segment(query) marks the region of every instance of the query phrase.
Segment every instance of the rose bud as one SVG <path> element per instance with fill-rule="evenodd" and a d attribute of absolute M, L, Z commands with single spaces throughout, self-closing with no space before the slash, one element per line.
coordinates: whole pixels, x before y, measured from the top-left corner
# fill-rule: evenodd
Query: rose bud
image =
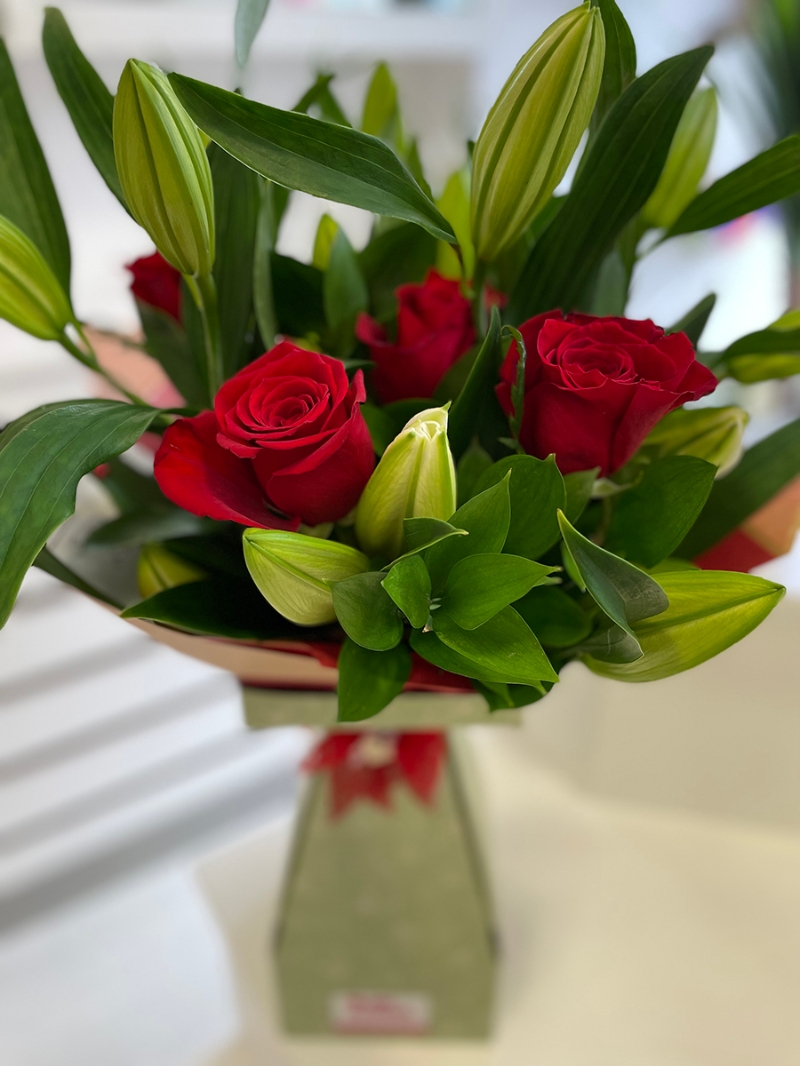
<path fill-rule="evenodd" d="M 192 514 L 267 528 L 296 529 L 301 521 L 311 526 L 340 519 L 354 508 L 374 468 L 375 458 L 371 439 L 360 408 L 366 394 L 360 369 L 350 382 L 342 361 L 283 342 L 230 378 L 216 395 L 214 410 L 176 421 L 165 432 L 155 458 L 154 475 L 164 495 Z"/>
<path fill-rule="evenodd" d="M 479 258 L 489 262 L 520 236 L 549 199 L 563 177 L 591 117 L 601 84 L 605 51 L 605 34 L 600 10 L 588 2 L 557 19 L 520 60 L 488 114 L 474 149 L 471 206 L 472 234 Z"/>
<path fill-rule="evenodd" d="M 206 277 L 212 272 L 215 250 L 213 185 L 207 155 L 199 132 L 177 99 L 165 75 L 153 65 L 130 59 L 123 70 L 114 104 L 113 131 L 115 158 L 121 185 L 131 214 L 148 233 L 165 259 L 185 276 Z"/>
<path fill-rule="evenodd" d="M 140 593 L 144 598 L 148 598 L 168 589 L 199 580 L 206 576 L 204 572 L 159 544 L 148 544 L 141 549 L 137 567 L 137 580 Z"/>
<path fill-rule="evenodd" d="M 383 326 L 364 313 L 359 315 L 356 326 L 356 337 L 370 348 L 370 357 L 375 364 L 372 374 L 372 384 L 381 404 L 411 398 L 431 398 L 447 370 L 476 342 L 470 303 L 462 294 L 459 281 L 446 279 L 432 269 L 422 284 L 408 284 L 397 288 L 398 309 L 396 341 L 390 342 Z"/>
<path fill-rule="evenodd" d="M 46 340 L 56 340 L 61 338 L 67 325 L 74 322 L 74 315 L 68 298 L 49 265 L 29 238 L 6 218 L 0 216 L 0 317 L 33 336 Z"/>
<path fill-rule="evenodd" d="M 249 571 L 262 596 L 282 615 L 297 625 L 319 625 L 333 622 L 336 618 L 329 582 L 337 582 L 369 570 L 369 562 L 365 555 L 351 547 L 341 543 L 289 532 L 251 528 L 243 533 L 244 558 Z"/>
<path fill-rule="evenodd" d="M 141 303 L 165 312 L 179 323 L 182 321 L 181 310 L 181 275 L 172 265 L 167 262 L 158 251 L 149 256 L 141 257 L 126 265 L 126 269 L 132 274 L 130 289 L 135 299 Z"/>
<path fill-rule="evenodd" d="M 654 450 L 659 458 L 669 455 L 689 455 L 703 459 L 718 467 L 716 477 L 725 476 L 738 462 L 742 453 L 742 439 L 749 417 L 744 410 L 736 406 L 729 406 L 720 408 L 680 409 L 674 411 L 661 420 L 644 441 L 643 448 Z"/>
<path fill-rule="evenodd" d="M 656 187 L 642 210 L 642 221 L 652 228 L 669 228 L 678 218 L 693 198 L 706 169 L 714 143 L 717 123 L 717 99 L 714 87 L 697 91 L 691 98 L 683 113 L 672 142 L 667 160 Z"/>
<path fill-rule="evenodd" d="M 599 467 L 601 476 L 609 476 L 629 461 L 652 429 L 666 414 L 713 391 L 718 382 L 714 374 L 696 359 L 691 343 L 684 333 L 667 334 L 650 320 L 643 321 L 548 311 L 519 326 L 526 348 L 523 415 L 519 442 L 527 453 L 543 459 L 553 452 L 562 474 Z M 511 392 L 516 381 L 519 352 L 513 341 L 501 369 L 501 383 L 495 388 L 502 408 L 509 417 L 515 412 Z"/>
<path fill-rule="evenodd" d="M 404 520 L 413 517 L 426 517 L 448 520 L 456 510 L 456 475 L 447 437 L 448 408 L 432 408 L 424 411 L 412 418 L 387 448 L 365 489 L 356 512 L 355 532 L 360 546 L 370 555 L 392 560 L 404 551 Z"/>

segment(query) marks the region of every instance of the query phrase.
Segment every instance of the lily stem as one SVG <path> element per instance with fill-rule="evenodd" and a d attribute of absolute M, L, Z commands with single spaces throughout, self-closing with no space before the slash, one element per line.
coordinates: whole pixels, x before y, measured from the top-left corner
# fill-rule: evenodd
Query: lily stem
<path fill-rule="evenodd" d="M 112 374 L 101 365 L 96 354 L 83 329 L 79 323 L 75 322 L 73 324 L 86 349 L 82 349 L 64 332 L 58 341 L 64 349 L 84 365 L 101 376 L 117 391 L 126 397 L 131 403 L 146 407 L 151 406 L 141 397 L 128 389 Z"/>
<path fill-rule="evenodd" d="M 187 284 L 201 317 L 206 361 L 205 374 L 210 402 L 212 403 L 223 382 L 222 354 L 220 336 L 217 293 L 216 287 L 212 274 L 195 277 L 184 275 Z"/>

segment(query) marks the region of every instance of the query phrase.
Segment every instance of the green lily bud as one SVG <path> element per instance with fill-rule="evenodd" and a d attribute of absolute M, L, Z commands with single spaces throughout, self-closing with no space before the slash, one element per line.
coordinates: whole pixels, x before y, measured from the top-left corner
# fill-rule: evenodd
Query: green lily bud
<path fill-rule="evenodd" d="M 262 595 L 283 616 L 298 625 L 319 625 L 333 622 L 336 617 L 329 583 L 340 581 L 369 570 L 369 561 L 361 552 L 347 545 L 302 534 L 253 527 L 246 529 L 243 536 L 244 556 L 250 574 Z"/>
<path fill-rule="evenodd" d="M 674 136 L 667 160 L 656 187 L 642 210 L 642 221 L 654 228 L 669 228 L 678 218 L 694 197 L 698 186 L 705 172 L 713 148 L 717 122 L 717 100 L 714 88 L 706 88 L 695 93 L 688 102 Z"/>
<path fill-rule="evenodd" d="M 544 206 L 563 177 L 591 117 L 602 80 L 605 51 L 605 34 L 600 9 L 587 2 L 556 20 L 520 60 L 488 114 L 474 149 L 471 203 L 472 234 L 479 258 L 490 261 L 518 238 Z"/>
<path fill-rule="evenodd" d="M 742 441 L 744 430 L 749 418 L 746 412 L 737 406 L 728 406 L 719 408 L 679 409 L 667 415 L 651 432 L 643 444 L 643 449 L 653 449 L 660 458 L 670 455 L 688 455 L 703 459 L 718 467 L 716 477 L 725 476 L 738 462 L 742 453 Z"/>
<path fill-rule="evenodd" d="M 0 215 L 0 317 L 33 336 L 47 340 L 59 340 L 68 324 L 74 321 L 74 315 L 68 298 L 50 267 L 36 247 L 25 234 L 7 219 Z"/>
<path fill-rule="evenodd" d="M 404 551 L 404 520 L 415 516 L 449 520 L 456 508 L 456 475 L 447 437 L 448 413 L 445 407 L 425 410 L 411 419 L 387 448 L 361 496 L 356 512 L 355 531 L 359 544 L 369 554 L 391 561 Z"/>
<path fill-rule="evenodd" d="M 177 99 L 166 76 L 155 67 L 137 60 L 129 60 L 124 69 L 114 104 L 113 135 L 116 166 L 127 203 L 133 216 L 148 233 L 163 256 L 184 275 L 196 277 L 210 275 L 214 260 L 215 244 L 213 185 L 208 161 L 200 133 Z"/>
<path fill-rule="evenodd" d="M 141 549 L 137 567 L 137 580 L 140 593 L 144 598 L 148 598 L 168 589 L 202 579 L 206 574 L 197 567 L 181 558 L 159 544 L 148 544 Z"/>

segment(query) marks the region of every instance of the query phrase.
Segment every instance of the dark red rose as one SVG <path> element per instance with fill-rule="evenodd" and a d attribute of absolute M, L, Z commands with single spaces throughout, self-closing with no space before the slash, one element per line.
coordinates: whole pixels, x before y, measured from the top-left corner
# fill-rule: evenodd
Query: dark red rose
<path fill-rule="evenodd" d="M 556 310 L 534 317 L 520 327 L 527 351 L 524 406 L 520 442 L 527 453 L 543 459 L 553 452 L 563 474 L 599 466 L 601 477 L 614 473 L 631 458 L 652 428 L 668 413 L 686 402 L 710 394 L 718 381 L 709 369 L 697 362 L 690 340 L 682 333 L 667 334 L 650 320 L 639 321 L 622 318 L 569 314 Z M 501 406 L 510 417 L 513 410 L 511 395 L 519 358 L 518 346 L 513 342 L 501 370 L 501 381 L 496 390 Z"/>
<path fill-rule="evenodd" d="M 158 251 L 149 256 L 140 258 L 127 265 L 126 269 L 133 275 L 131 290 L 134 296 L 143 303 L 164 311 L 177 321 L 181 323 L 181 273 L 165 260 Z"/>
<path fill-rule="evenodd" d="M 423 284 L 407 284 L 395 290 L 399 304 L 396 341 L 392 343 L 382 325 L 363 313 L 359 316 L 356 326 L 356 337 L 368 346 L 375 366 L 372 372 L 372 383 L 380 402 L 385 403 L 412 398 L 430 398 L 447 371 L 476 341 L 470 303 L 462 294 L 459 282 L 443 278 L 436 271 L 430 270 Z"/>
<path fill-rule="evenodd" d="M 341 361 L 282 342 L 225 383 L 216 396 L 215 409 L 177 422 L 167 429 L 155 458 L 155 477 L 166 497 L 193 514 L 267 528 L 296 528 L 301 521 L 310 525 L 337 520 L 354 508 L 374 467 L 374 451 L 359 405 L 366 398 L 361 370 L 350 383 Z"/>

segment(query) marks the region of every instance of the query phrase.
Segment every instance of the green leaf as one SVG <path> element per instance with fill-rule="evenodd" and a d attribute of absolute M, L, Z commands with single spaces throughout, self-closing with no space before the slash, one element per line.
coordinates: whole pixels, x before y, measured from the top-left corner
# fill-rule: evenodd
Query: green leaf
<path fill-rule="evenodd" d="M 642 658 L 643 652 L 638 640 L 605 617 L 602 623 L 595 632 L 578 647 L 572 649 L 573 653 L 588 655 L 594 659 L 604 663 L 625 664 L 636 662 Z"/>
<path fill-rule="evenodd" d="M 52 534 L 73 512 L 78 480 L 97 466 L 132 446 L 159 413 L 155 409 L 111 401 L 88 400 L 46 405 L 31 412 L 9 425 L 0 436 L 0 625 L 4 624 L 10 613 L 24 575 Z"/>
<path fill-rule="evenodd" d="M 413 628 L 420 629 L 426 625 L 430 614 L 431 581 L 426 567 L 419 555 L 412 555 L 399 560 L 390 570 L 382 582 L 384 588 L 396 605 L 405 614 Z"/>
<path fill-rule="evenodd" d="M 206 390 L 191 349 L 186 331 L 166 312 L 137 300 L 137 307 L 145 338 L 145 349 L 163 368 L 186 402 L 192 406 L 203 407 L 207 405 Z"/>
<path fill-rule="evenodd" d="M 256 174 L 212 143 L 208 151 L 214 188 L 216 251 L 213 273 L 217 288 L 220 332 L 225 380 L 233 375 L 247 363 L 248 346 L 247 336 L 252 324 L 253 309 L 254 255 L 257 223 L 261 200 L 260 182 Z M 271 344 L 272 337 L 265 337 L 265 344 Z"/>
<path fill-rule="evenodd" d="M 470 555 L 501 552 L 509 530 L 511 515 L 509 487 L 509 474 L 500 483 L 480 493 L 459 508 L 451 518 L 450 523 L 453 527 L 466 530 L 470 536 L 448 538 L 428 549 L 425 556 L 425 562 L 431 575 L 434 592 L 438 592 L 443 587 L 451 568 L 461 559 Z"/>
<path fill-rule="evenodd" d="M 359 313 L 366 310 L 368 305 L 368 293 L 355 253 L 344 231 L 339 226 L 331 246 L 329 262 L 324 276 L 323 287 L 323 301 L 327 323 L 331 336 L 331 353 L 343 358 L 351 352 L 355 345 L 354 328 L 356 319 Z"/>
<path fill-rule="evenodd" d="M 234 640 L 255 641 L 292 638 L 297 639 L 298 627 L 289 622 L 274 610 L 261 595 L 252 581 L 225 575 L 201 580 L 167 589 L 125 610 L 121 616 L 128 619 L 139 618 L 159 623 L 186 632 Z M 302 627 L 302 640 L 312 640 L 317 637 L 330 639 L 330 628 Z"/>
<path fill-rule="evenodd" d="M 360 574 L 331 584 L 334 607 L 338 621 L 351 639 L 363 647 L 375 651 L 386 651 L 396 646 L 402 638 L 403 632 L 402 620 L 393 601 L 382 585 L 384 574 L 373 571 Z"/>
<path fill-rule="evenodd" d="M 751 212 L 800 192 L 800 135 L 793 134 L 714 183 L 691 202 L 667 233 L 669 237 L 719 226 Z"/>
<path fill-rule="evenodd" d="M 312 108 L 316 108 L 324 119 L 349 128 L 351 124 L 345 115 L 330 88 L 330 84 L 336 75 L 320 73 L 313 84 L 301 98 L 292 110 L 299 113 L 309 113 Z"/>
<path fill-rule="evenodd" d="M 659 584 L 636 567 L 593 543 L 573 528 L 562 514 L 558 514 L 566 549 L 582 585 L 589 592 L 605 614 L 630 635 L 635 636 L 631 625 L 637 621 L 663 612 L 668 607 L 668 600 Z"/>
<path fill-rule="evenodd" d="M 235 51 L 237 63 L 241 69 L 246 65 L 253 44 L 266 15 L 270 0 L 238 0 L 235 18 L 234 29 Z"/>
<path fill-rule="evenodd" d="M 534 246 L 512 296 L 509 316 L 512 321 L 521 321 L 557 306 L 567 310 L 576 306 L 618 235 L 645 203 L 656 184 L 667 157 L 680 117 L 714 49 L 706 46 L 662 62 L 634 81 L 614 104 L 591 146 L 568 197 L 553 221 Z"/>
<path fill-rule="evenodd" d="M 381 62 L 376 67 L 367 90 L 361 124 L 362 131 L 384 141 L 396 150 L 402 151 L 403 134 L 398 103 L 397 87 L 385 62 Z"/>
<path fill-rule="evenodd" d="M 280 332 L 290 337 L 303 337 L 313 333 L 319 334 L 326 327 L 323 303 L 323 274 L 311 266 L 290 258 L 273 253 L 270 259 L 274 303 Z M 260 289 L 257 283 L 256 292 Z"/>
<path fill-rule="evenodd" d="M 109 494 L 119 509 L 124 514 L 144 510 L 151 510 L 168 505 L 168 501 L 161 491 L 153 476 L 141 474 L 119 458 L 112 458 L 104 465 L 108 468 L 98 480 L 100 484 Z"/>
<path fill-rule="evenodd" d="M 504 551 L 531 559 L 538 558 L 558 541 L 560 534 L 556 511 L 564 508 L 566 499 L 564 482 L 552 455 L 545 460 L 526 455 L 515 455 L 499 460 L 484 474 L 477 486 L 478 493 L 499 482 L 511 471 L 510 486 L 511 519 Z"/>
<path fill-rule="evenodd" d="M 39 553 L 34 561 L 35 566 L 66 584 L 91 597 L 119 609 L 123 605 L 87 582 L 58 559 L 45 547 Z"/>
<path fill-rule="evenodd" d="M 463 629 L 472 630 L 481 626 L 505 607 L 521 598 L 557 568 L 537 563 L 517 555 L 492 553 L 469 556 L 456 563 L 450 572 L 442 598 L 441 610 Z"/>
<path fill-rule="evenodd" d="M 567 648 L 584 640 L 592 630 L 592 615 L 581 609 L 577 602 L 562 589 L 556 586 L 543 585 L 532 589 L 529 593 L 515 604 L 515 609 L 523 618 L 543 645 L 555 648 Z"/>
<path fill-rule="evenodd" d="M 513 607 L 508 606 L 473 631 L 462 628 L 444 610 L 432 614 L 434 631 L 439 640 L 456 653 L 474 663 L 478 669 L 486 671 L 485 680 L 499 680 L 527 685 L 546 680 L 555 682 L 558 678 L 534 634 Z"/>
<path fill-rule="evenodd" d="M 95 529 L 85 543 L 90 546 L 103 547 L 139 547 L 151 542 L 193 535 L 212 531 L 215 527 L 215 523 L 207 519 L 200 518 L 177 507 L 163 506 L 161 509 L 125 514 Z"/>
<path fill-rule="evenodd" d="M 486 699 L 490 712 L 505 709 L 527 707 L 544 697 L 552 687 L 551 683 L 534 686 L 512 685 L 484 682 L 473 680 L 474 688 Z"/>
<path fill-rule="evenodd" d="M 792 310 L 766 329 L 749 334 L 730 345 L 721 355 L 719 361 L 729 376 L 746 383 L 792 376 L 800 371 L 800 315 Z"/>
<path fill-rule="evenodd" d="M 274 265 L 275 261 L 274 248 L 277 230 L 274 211 L 276 195 L 280 189 L 271 182 L 265 181 L 261 185 L 253 251 L 252 265 L 253 269 L 252 286 L 253 308 L 262 344 L 268 349 L 272 347 L 279 329 L 278 315 L 275 304 Z"/>
<path fill-rule="evenodd" d="M 714 308 L 717 298 L 716 294 L 712 293 L 705 297 L 682 318 L 665 332 L 669 334 L 681 332 L 687 336 L 693 345 L 697 346 L 710 316 Z"/>
<path fill-rule="evenodd" d="M 294 112 L 287 112 L 245 99 L 235 94 L 174 73 L 170 79 L 181 102 L 198 125 L 225 150 L 262 175 L 287 187 L 377 213 L 418 223 L 440 239 L 455 241 L 451 228 L 400 161 L 384 143 L 366 134 Z"/>
<path fill-rule="evenodd" d="M 438 519 L 421 517 L 419 518 L 404 519 L 404 529 L 406 544 L 408 551 L 405 555 L 416 554 L 452 536 L 464 536 L 468 535 L 466 530 L 457 527 L 450 523 Z"/>
<path fill-rule="evenodd" d="M 623 316 L 628 301 L 631 276 L 619 248 L 615 246 L 605 256 L 600 266 L 597 278 L 592 288 L 590 313 L 597 316 Z"/>
<path fill-rule="evenodd" d="M 371 435 L 376 454 L 381 455 L 400 432 L 409 420 L 422 411 L 428 409 L 431 405 L 430 399 L 396 401 L 397 402 L 379 407 L 367 401 L 360 406 Z"/>
<path fill-rule="evenodd" d="M 564 485 L 566 494 L 566 505 L 564 509 L 567 519 L 574 524 L 582 515 L 590 500 L 594 484 L 599 474 L 600 467 L 596 467 L 590 470 L 574 472 L 563 476 Z"/>
<path fill-rule="evenodd" d="M 339 675 L 338 692 L 338 721 L 343 722 L 359 721 L 373 717 L 386 707 L 402 691 L 411 669 L 411 657 L 406 644 L 399 644 L 389 651 L 379 652 L 368 650 L 351 640 L 346 640 L 341 649 L 338 662 Z"/>
<path fill-rule="evenodd" d="M 747 450 L 737 467 L 729 474 L 716 482 L 698 519 L 675 553 L 683 558 L 694 559 L 724 538 L 769 501 L 800 473 L 800 417 Z"/>
<path fill-rule="evenodd" d="M 424 229 L 411 223 L 401 223 L 385 230 L 374 237 L 359 255 L 359 263 L 368 287 L 370 306 L 374 315 L 381 320 L 390 319 L 397 311 L 396 289 L 402 284 L 422 281 L 435 260 L 437 243 L 434 237 Z"/>
<path fill-rule="evenodd" d="M 458 504 L 461 505 L 474 496 L 477 490 L 477 486 L 482 477 L 493 464 L 492 458 L 479 443 L 477 439 L 473 439 L 458 461 L 457 470 Z"/>
<path fill-rule="evenodd" d="M 652 567 L 672 553 L 693 526 L 710 493 L 717 472 L 714 465 L 694 456 L 674 455 L 652 463 L 646 468 L 641 483 L 618 497 L 604 544 L 607 549 L 645 567 Z"/>
<path fill-rule="evenodd" d="M 0 213 L 26 234 L 48 262 L 66 293 L 70 291 L 70 252 L 68 236 L 58 200 L 43 153 L 28 115 L 5 44 L 0 39 Z"/>
<path fill-rule="evenodd" d="M 480 348 L 464 387 L 454 402 L 449 414 L 448 437 L 454 458 L 458 461 L 477 431 L 486 407 L 491 405 L 498 406 L 494 391 L 503 357 L 500 316 L 497 308 L 493 308 L 487 334 Z"/>
<path fill-rule="evenodd" d="M 619 680 L 634 682 L 657 680 L 696 666 L 729 647 L 752 631 L 770 612 L 786 592 L 781 586 L 754 576 L 736 573 L 694 570 L 665 573 L 658 577 L 669 600 L 669 608 L 657 617 L 638 622 L 635 626 L 635 635 L 644 653 L 638 661 L 627 665 L 600 662 L 588 655 L 585 661 L 594 672 Z"/>
<path fill-rule="evenodd" d="M 590 127 L 592 131 L 598 128 L 605 116 L 616 101 L 635 78 L 637 58 L 635 42 L 631 31 L 622 13 L 614 0 L 595 0 L 600 9 L 605 31 L 605 58 L 601 84 Z"/>
<path fill-rule="evenodd" d="M 128 211 L 117 173 L 113 147 L 112 126 L 114 97 L 78 46 L 61 11 L 50 6 L 45 12 L 42 40 L 45 58 L 59 94 L 66 107 L 75 128 L 89 156 L 110 190 Z"/>

